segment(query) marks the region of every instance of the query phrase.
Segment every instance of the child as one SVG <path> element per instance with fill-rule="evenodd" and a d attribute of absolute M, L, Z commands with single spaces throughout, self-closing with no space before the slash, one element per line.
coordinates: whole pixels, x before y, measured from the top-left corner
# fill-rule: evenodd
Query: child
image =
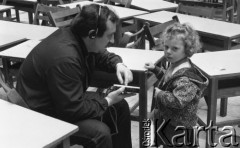
<path fill-rule="evenodd" d="M 145 67 L 149 70 L 153 72 L 159 80 L 157 86 L 154 93 L 155 105 L 152 114 L 156 120 L 157 124 L 156 135 L 157 140 L 157 144 L 164 145 L 164 148 L 172 145 L 174 147 L 194 147 L 193 140 L 192 129 L 197 123 L 198 118 L 196 114 L 197 112 L 199 100 L 202 96 L 203 91 L 206 87 L 208 83 L 208 80 L 192 62 L 189 58 L 201 48 L 201 46 L 197 32 L 190 26 L 187 24 L 183 24 L 175 23 L 175 24 L 168 26 L 163 33 L 160 40 L 164 50 L 164 58 L 166 62 L 169 62 L 169 66 L 166 70 L 162 67 L 157 66 L 152 63 L 146 63 Z"/>

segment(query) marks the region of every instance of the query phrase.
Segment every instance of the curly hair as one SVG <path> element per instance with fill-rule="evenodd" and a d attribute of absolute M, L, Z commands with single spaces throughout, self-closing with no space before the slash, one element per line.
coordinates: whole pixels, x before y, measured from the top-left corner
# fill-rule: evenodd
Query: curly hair
<path fill-rule="evenodd" d="M 185 54 L 189 57 L 190 57 L 195 53 L 201 50 L 202 46 L 200 42 L 200 40 L 199 36 L 197 32 L 191 25 L 186 23 L 182 24 L 178 23 L 175 23 L 167 27 L 161 35 L 160 40 L 160 47 L 161 45 L 163 49 L 164 47 L 164 42 L 165 44 L 166 40 L 170 40 L 176 37 L 177 37 L 182 40 L 185 45 L 184 44 L 185 50 Z"/>

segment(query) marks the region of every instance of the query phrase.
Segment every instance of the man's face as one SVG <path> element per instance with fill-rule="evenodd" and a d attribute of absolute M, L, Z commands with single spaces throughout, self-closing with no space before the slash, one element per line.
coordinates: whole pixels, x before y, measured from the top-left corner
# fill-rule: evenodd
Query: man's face
<path fill-rule="evenodd" d="M 94 48 L 96 48 L 92 51 L 97 53 L 103 51 L 106 47 L 108 45 L 109 41 L 113 42 L 114 38 L 114 34 L 116 31 L 116 23 L 113 23 L 108 19 L 106 23 L 107 28 L 102 37 L 97 37 L 93 40 L 95 40 L 94 44 Z"/>

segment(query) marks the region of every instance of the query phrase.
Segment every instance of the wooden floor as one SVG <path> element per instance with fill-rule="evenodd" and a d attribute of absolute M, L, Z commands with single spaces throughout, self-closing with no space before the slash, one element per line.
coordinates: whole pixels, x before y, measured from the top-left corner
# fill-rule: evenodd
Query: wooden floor
<path fill-rule="evenodd" d="M 218 100 L 217 117 L 217 121 L 231 120 L 236 119 L 240 119 L 240 96 L 236 97 L 229 98 L 228 107 L 227 117 L 220 117 L 219 114 L 219 101 L 221 100 Z M 132 142 L 133 148 L 139 148 L 139 123 L 135 121 L 133 121 L 131 122 L 132 136 Z M 204 100 L 205 99 L 201 99 L 199 106 L 198 116 L 204 121 L 206 121 L 207 106 Z M 206 137 L 204 133 L 200 133 L 200 137 L 199 140 L 200 144 L 200 148 L 204 148 L 205 146 L 205 137 Z M 28 17 L 26 13 L 22 12 L 20 12 L 20 16 L 21 22 L 26 23 L 28 23 Z M 150 111 L 152 91 L 150 90 L 148 94 L 148 110 Z M 137 97 L 133 97 L 131 98 L 126 98 L 126 99 L 130 104 L 131 106 L 131 103 L 135 102 L 135 101 Z M 237 131 L 237 135 L 239 135 L 240 137 L 240 129 L 238 126 L 234 126 L 235 130 Z M 216 148 L 221 148 L 224 146 L 222 146 L 218 144 Z M 239 138 L 236 140 L 240 143 L 240 138 Z M 238 147 L 240 148 L 240 145 Z"/>

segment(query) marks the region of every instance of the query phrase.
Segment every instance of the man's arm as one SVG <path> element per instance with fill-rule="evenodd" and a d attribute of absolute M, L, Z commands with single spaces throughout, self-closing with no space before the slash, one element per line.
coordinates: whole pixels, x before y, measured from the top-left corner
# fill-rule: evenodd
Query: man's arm
<path fill-rule="evenodd" d="M 109 72 L 116 72 L 117 77 L 120 83 L 126 85 L 133 80 L 132 72 L 127 68 L 127 66 L 122 63 L 122 61 L 121 57 L 113 53 L 111 53 L 106 50 L 104 50 L 104 52 L 97 54 L 96 55 L 96 61 L 95 59 L 96 67 L 97 67 L 102 70 Z"/>
<path fill-rule="evenodd" d="M 110 51 L 104 50 L 103 52 L 95 54 L 95 62 L 96 68 L 98 68 L 104 71 L 109 72 L 115 72 L 116 70 L 116 66 L 118 63 L 122 63 L 123 62 L 121 57 L 113 53 L 108 52 Z"/>
<path fill-rule="evenodd" d="M 85 79 L 85 73 L 80 65 L 74 60 L 70 59 L 70 60 L 66 62 L 62 62 L 56 66 L 53 67 L 47 71 L 47 81 L 49 90 L 51 94 L 53 105 L 55 108 L 56 113 L 60 119 L 73 123 L 80 120 L 90 118 L 96 118 L 100 117 L 104 113 L 108 106 L 108 102 L 104 97 L 97 93 L 85 93 L 87 85 L 87 79 Z"/>

